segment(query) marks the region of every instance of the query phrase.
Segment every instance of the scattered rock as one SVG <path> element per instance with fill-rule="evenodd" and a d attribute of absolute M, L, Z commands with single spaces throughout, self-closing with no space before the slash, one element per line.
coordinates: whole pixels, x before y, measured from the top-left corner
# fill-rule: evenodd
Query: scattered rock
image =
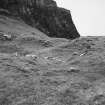
<path fill-rule="evenodd" d="M 17 37 L 11 33 L 0 32 L 0 40 L 3 41 L 11 41 Z"/>

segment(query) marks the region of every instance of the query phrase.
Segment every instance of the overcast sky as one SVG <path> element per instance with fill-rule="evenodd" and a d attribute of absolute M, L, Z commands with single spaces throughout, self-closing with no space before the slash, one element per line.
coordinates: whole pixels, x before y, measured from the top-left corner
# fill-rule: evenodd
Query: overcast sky
<path fill-rule="evenodd" d="M 70 10 L 71 12 L 72 17 L 75 24 L 76 25 L 77 29 L 82 36 L 90 36 L 99 35 L 97 36 L 105 35 L 105 0 L 54 0 L 57 2 L 58 6 L 66 8 Z"/>

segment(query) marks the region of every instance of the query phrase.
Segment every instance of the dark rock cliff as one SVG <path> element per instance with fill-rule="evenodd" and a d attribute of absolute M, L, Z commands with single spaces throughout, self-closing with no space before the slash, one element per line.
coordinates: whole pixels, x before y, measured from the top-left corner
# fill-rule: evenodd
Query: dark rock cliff
<path fill-rule="evenodd" d="M 8 11 L 8 14 L 16 17 L 20 17 L 22 19 L 28 24 L 32 26 L 37 28 L 48 35 L 48 36 L 53 37 L 65 38 L 72 39 L 78 38 L 80 36 L 73 22 L 72 17 L 69 10 L 65 10 L 67 9 L 57 7 L 57 5 L 55 1 L 51 0 L 0 0 L 0 7 L 3 11 L 4 10 Z M 0 12 L 0 13 L 4 13 L 2 12 L 4 11 Z"/>

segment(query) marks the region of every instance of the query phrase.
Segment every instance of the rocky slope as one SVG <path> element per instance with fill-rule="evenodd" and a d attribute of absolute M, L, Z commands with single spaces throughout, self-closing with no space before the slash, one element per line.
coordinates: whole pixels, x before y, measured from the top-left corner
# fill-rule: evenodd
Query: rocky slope
<path fill-rule="evenodd" d="M 34 28 L 33 28 L 26 24 L 20 19 L 16 19 L 1 15 L 0 16 L 0 105 L 105 105 L 105 37 L 81 37 L 77 39 L 73 40 L 69 40 L 61 38 L 51 38 L 45 35 L 45 34 Z"/>
<path fill-rule="evenodd" d="M 22 18 L 13 16 L 12 17 L 9 11 L 5 10 L 5 15 L 3 9 L 0 15 L 0 105 L 105 105 L 105 37 L 81 37 L 73 40 L 69 40 L 64 38 L 51 38 L 37 29 L 32 27 L 24 22 Z M 6 1 L 8 0 L 4 0 L 4 2 Z"/>
<path fill-rule="evenodd" d="M 64 38 L 73 39 L 78 38 L 80 36 L 72 20 L 72 18 L 69 10 L 65 10 L 67 9 L 57 7 L 57 5 L 55 1 L 51 0 L 0 0 L 0 13 L 7 15 L 7 14 L 11 16 L 11 15 L 16 17 L 20 17 L 22 19 L 28 24 L 32 26 L 37 28 L 49 36 L 54 37 Z"/>

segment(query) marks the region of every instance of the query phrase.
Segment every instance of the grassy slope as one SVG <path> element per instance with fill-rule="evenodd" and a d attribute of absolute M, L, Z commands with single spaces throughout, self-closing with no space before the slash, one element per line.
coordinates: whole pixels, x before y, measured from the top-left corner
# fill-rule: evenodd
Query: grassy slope
<path fill-rule="evenodd" d="M 24 23 L 20 20 L 11 19 L 4 16 L 0 16 L 0 31 L 9 34 L 11 34 L 16 37 L 11 41 L 6 41 L 0 40 L 0 105 L 105 105 L 105 76 L 104 78 L 105 72 L 105 37 L 82 37 L 73 41 L 71 41 L 64 39 L 54 38 L 50 38 L 36 29 L 34 29 Z"/>

